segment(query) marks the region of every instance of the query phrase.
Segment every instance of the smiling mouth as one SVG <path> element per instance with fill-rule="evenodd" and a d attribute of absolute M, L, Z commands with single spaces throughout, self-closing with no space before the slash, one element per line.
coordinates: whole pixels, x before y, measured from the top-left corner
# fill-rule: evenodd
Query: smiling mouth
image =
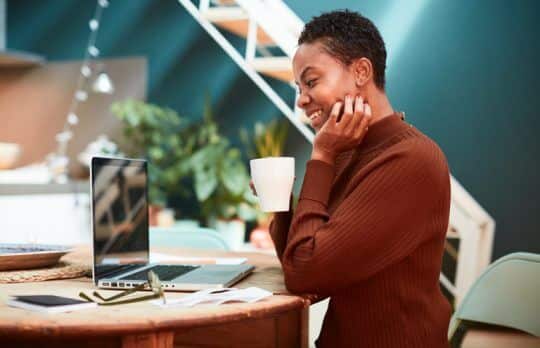
<path fill-rule="evenodd" d="M 320 118 L 322 115 L 322 110 L 318 110 L 314 112 L 309 115 L 308 118 L 313 122 L 316 118 Z"/>

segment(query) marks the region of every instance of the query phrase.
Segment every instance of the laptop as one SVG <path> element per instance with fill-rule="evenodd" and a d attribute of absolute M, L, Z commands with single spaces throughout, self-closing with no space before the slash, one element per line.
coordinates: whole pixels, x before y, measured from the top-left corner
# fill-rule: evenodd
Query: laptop
<path fill-rule="evenodd" d="M 254 267 L 248 264 L 234 265 L 180 265 L 154 264 L 149 262 L 149 241 L 148 192 L 148 169 L 146 160 L 103 157 L 92 157 L 90 175 L 93 242 L 93 280 L 97 287 L 112 289 L 128 289 L 147 282 L 147 274 L 151 269 L 160 279 L 165 291 L 192 291 L 210 288 L 221 288 L 228 287 L 252 272 Z"/>

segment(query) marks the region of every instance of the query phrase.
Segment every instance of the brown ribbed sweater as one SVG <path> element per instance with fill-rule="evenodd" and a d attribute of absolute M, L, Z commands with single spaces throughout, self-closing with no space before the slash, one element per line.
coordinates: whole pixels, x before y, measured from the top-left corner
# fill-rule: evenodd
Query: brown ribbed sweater
<path fill-rule="evenodd" d="M 317 341 L 317 347 L 382 347 L 386 348 L 413 347 L 447 347 L 447 330 L 452 308 L 440 291 L 439 280 L 445 237 L 449 219 L 450 197 L 449 172 L 444 154 L 432 140 L 401 119 L 399 113 L 385 117 L 371 126 L 363 141 L 356 149 L 340 154 L 334 166 L 315 159 L 308 161 L 298 204 L 294 212 L 276 213 L 270 229 L 283 269 L 287 288 L 293 293 L 312 294 L 331 297 L 321 333 Z"/>

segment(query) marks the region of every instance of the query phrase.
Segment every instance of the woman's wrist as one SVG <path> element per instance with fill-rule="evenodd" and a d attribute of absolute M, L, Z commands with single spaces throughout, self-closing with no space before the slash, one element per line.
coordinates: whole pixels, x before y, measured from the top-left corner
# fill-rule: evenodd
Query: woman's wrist
<path fill-rule="evenodd" d="M 336 155 L 334 153 L 320 149 L 321 148 L 314 147 L 312 152 L 311 159 L 314 160 L 318 160 L 322 161 L 331 165 L 335 165 L 335 159 Z"/>

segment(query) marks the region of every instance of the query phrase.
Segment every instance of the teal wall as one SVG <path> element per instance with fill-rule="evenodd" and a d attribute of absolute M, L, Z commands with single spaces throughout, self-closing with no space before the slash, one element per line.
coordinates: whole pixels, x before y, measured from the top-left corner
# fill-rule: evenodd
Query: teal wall
<path fill-rule="evenodd" d="M 387 90 L 395 108 L 406 112 L 409 121 L 437 141 L 446 154 L 453 174 L 496 220 L 495 258 L 516 250 L 540 252 L 540 185 L 538 175 L 540 171 L 540 122 L 537 114 L 540 109 L 538 63 L 540 59 L 540 43 L 537 19 L 540 12 L 540 2 L 532 0 L 511 1 L 497 0 L 457 1 L 423 0 L 414 1 L 388 0 L 355 1 L 289 0 L 288 4 L 305 20 L 323 11 L 339 8 L 350 8 L 361 12 L 374 20 L 387 40 L 390 60 L 387 75 Z M 249 126 L 256 120 L 267 120 L 278 115 L 278 111 L 183 9 L 175 0 L 150 1 L 146 0 L 128 1 L 112 0 L 109 8 L 105 11 L 97 45 L 105 57 L 143 55 L 149 59 L 149 101 L 175 108 L 182 114 L 195 118 L 200 116 L 205 91 L 209 92 L 214 102 L 216 116 L 226 134 L 236 139 L 238 126 Z M 87 23 L 93 13 L 95 1 L 52 1 L 8 0 L 8 47 L 43 54 L 50 60 L 81 59 L 88 36 Z M 288 153 L 296 155 L 302 161 L 309 153 L 309 145 L 293 130 L 288 143 Z M 291 100 L 290 88 L 282 83 L 272 83 L 286 99 Z M 242 47 L 241 39 L 231 38 L 237 47 Z"/>

